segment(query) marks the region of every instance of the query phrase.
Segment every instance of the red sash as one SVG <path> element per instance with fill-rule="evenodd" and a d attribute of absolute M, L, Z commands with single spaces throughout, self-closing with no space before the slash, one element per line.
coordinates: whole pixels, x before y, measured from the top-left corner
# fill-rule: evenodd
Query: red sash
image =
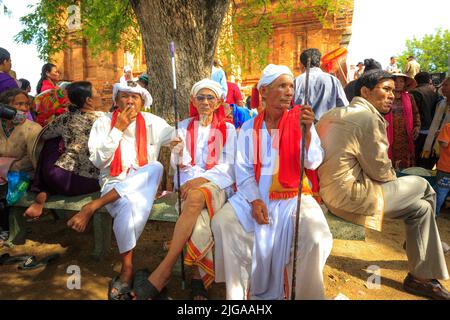
<path fill-rule="evenodd" d="M 207 157 L 206 170 L 213 168 L 218 162 L 222 150 L 227 139 L 226 124 L 227 121 L 225 117 L 223 106 L 221 106 L 214 112 L 208 142 L 208 152 Z M 199 116 L 196 109 L 191 104 L 190 109 L 190 114 L 192 118 L 187 127 L 187 136 L 186 141 L 188 149 L 192 159 L 191 161 L 191 165 L 195 165 L 195 153 L 198 134 Z"/>
<path fill-rule="evenodd" d="M 137 158 L 139 166 L 141 167 L 148 164 L 147 141 L 147 131 L 146 124 L 144 118 L 141 113 L 138 113 L 136 120 L 136 134 Z M 113 160 L 110 167 L 110 176 L 119 176 L 123 171 L 122 161 L 121 154 L 121 141 L 118 147 L 115 152 Z M 117 109 L 112 116 L 111 125 L 111 129 L 114 127 L 117 117 L 120 111 Z"/>
<path fill-rule="evenodd" d="M 300 147 L 302 134 L 299 121 L 300 109 L 299 105 L 293 108 L 285 111 L 282 116 L 277 127 L 279 131 L 279 140 L 274 142 L 274 148 L 279 149 L 279 173 L 274 177 L 278 177 L 278 181 L 271 182 L 273 186 L 277 187 L 278 183 L 283 189 L 273 193 L 270 198 L 284 199 L 296 194 L 300 178 Z M 255 118 L 253 128 L 254 162 L 255 160 L 254 168 L 256 181 L 259 183 L 261 172 L 261 139 L 260 135 L 264 118 L 265 112 L 262 112 Z M 318 192 L 318 187 L 316 171 L 305 169 L 306 175 L 312 184 L 312 191 L 307 183 L 303 181 L 302 193 L 313 193 Z M 285 197 L 282 193 L 286 193 Z"/>

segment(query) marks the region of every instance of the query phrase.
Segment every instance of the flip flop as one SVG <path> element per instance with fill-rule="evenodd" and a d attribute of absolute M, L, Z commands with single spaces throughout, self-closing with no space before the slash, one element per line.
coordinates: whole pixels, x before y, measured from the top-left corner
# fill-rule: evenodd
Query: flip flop
<path fill-rule="evenodd" d="M 108 300 L 132 300 L 133 297 L 132 294 L 130 285 L 121 281 L 119 276 L 117 276 L 111 280 L 109 284 L 108 291 Z M 112 290 L 115 289 L 115 291 Z"/>
<path fill-rule="evenodd" d="M 39 268 L 53 262 L 59 258 L 61 254 L 53 254 L 51 255 L 46 257 L 38 261 L 36 257 L 34 256 L 29 256 L 29 258 L 18 266 L 18 269 L 23 270 L 30 270 Z"/>
<path fill-rule="evenodd" d="M 138 270 L 135 274 L 133 289 L 137 300 L 172 300 L 168 296 L 166 286 L 159 292 L 155 286 L 147 280 L 150 274 L 148 269 Z"/>
<path fill-rule="evenodd" d="M 23 255 L 11 256 L 7 253 L 6 253 L 0 256 L 0 265 L 10 265 L 17 264 L 25 262 L 32 257 L 34 257 L 35 256 L 27 255 Z"/>
<path fill-rule="evenodd" d="M 202 280 L 200 279 L 191 279 L 191 299 L 193 300 L 197 300 L 194 298 L 198 297 L 202 297 L 206 299 L 204 300 L 209 300 L 209 297 L 206 288 L 205 288 Z"/>

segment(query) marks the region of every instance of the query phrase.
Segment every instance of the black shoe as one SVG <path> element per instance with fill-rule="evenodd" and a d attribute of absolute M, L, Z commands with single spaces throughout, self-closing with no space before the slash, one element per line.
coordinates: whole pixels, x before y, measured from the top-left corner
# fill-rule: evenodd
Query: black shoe
<path fill-rule="evenodd" d="M 403 283 L 403 287 L 405 291 L 409 293 L 426 297 L 435 300 L 450 300 L 450 294 L 445 288 L 439 281 L 434 279 L 424 282 L 416 280 L 411 274 L 408 274 Z"/>

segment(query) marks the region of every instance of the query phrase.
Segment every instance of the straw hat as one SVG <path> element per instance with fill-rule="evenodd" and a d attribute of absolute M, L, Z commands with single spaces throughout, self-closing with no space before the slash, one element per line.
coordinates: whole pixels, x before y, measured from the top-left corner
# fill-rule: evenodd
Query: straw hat
<path fill-rule="evenodd" d="M 412 78 L 402 73 L 393 73 L 392 76 L 397 77 L 403 77 L 405 80 L 405 91 L 408 91 L 415 88 L 417 86 L 417 82 Z"/>

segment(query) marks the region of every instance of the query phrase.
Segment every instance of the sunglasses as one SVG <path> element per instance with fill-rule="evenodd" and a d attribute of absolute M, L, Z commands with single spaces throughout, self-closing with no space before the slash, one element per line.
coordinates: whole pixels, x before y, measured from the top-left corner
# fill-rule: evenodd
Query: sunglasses
<path fill-rule="evenodd" d="M 206 99 L 209 101 L 213 101 L 217 99 L 215 96 L 211 95 L 205 95 L 207 96 L 201 95 L 197 95 L 196 98 L 197 101 L 202 102 Z"/>

